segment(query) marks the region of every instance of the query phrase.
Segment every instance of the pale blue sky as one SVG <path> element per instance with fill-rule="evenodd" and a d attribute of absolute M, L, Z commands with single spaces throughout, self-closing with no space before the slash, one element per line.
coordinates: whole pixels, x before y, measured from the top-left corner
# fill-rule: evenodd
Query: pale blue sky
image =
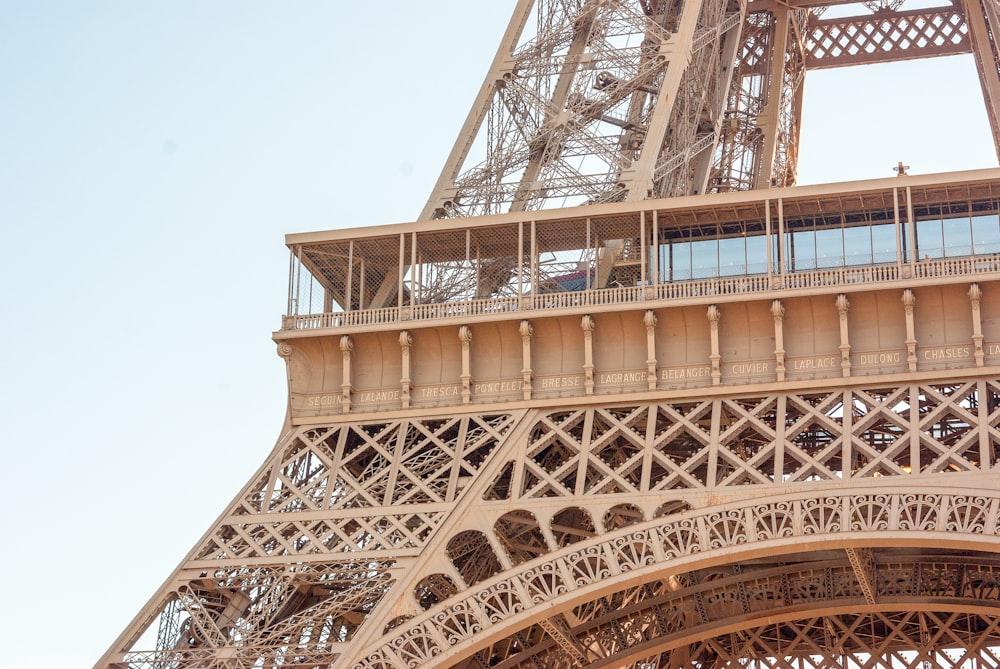
<path fill-rule="evenodd" d="M 0 522 L 5 545 L 0 564 L 0 669 L 51 669 L 92 665 L 259 466 L 272 446 L 284 416 L 284 369 L 269 338 L 284 309 L 288 260 L 282 236 L 289 232 L 408 221 L 418 214 L 477 91 L 514 4 L 513 0 L 355 3 L 339 1 L 8 1 L 0 3 L 0 308 L 0 449 L 6 482 Z M 905 160 L 915 174 L 996 164 L 971 56 L 811 74 L 808 78 L 800 179 L 809 183 L 891 175 L 896 161 Z"/>

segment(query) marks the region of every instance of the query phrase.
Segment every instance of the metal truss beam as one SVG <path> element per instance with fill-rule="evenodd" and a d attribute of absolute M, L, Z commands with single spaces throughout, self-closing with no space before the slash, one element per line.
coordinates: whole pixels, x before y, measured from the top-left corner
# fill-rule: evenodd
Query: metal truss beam
<path fill-rule="evenodd" d="M 972 46 L 964 13 L 954 6 L 902 11 L 883 11 L 873 14 L 843 18 L 810 20 L 806 66 L 810 70 L 970 53 Z"/>

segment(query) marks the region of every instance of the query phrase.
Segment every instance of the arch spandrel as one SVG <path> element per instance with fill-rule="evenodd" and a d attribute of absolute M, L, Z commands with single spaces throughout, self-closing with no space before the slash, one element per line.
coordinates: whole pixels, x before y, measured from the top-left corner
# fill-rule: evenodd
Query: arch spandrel
<path fill-rule="evenodd" d="M 395 634 L 370 647 L 356 669 L 411 666 L 442 667 L 463 666 L 458 660 L 519 630 L 540 624 L 563 646 L 587 627 L 584 623 L 566 624 L 566 614 L 602 597 L 655 583 L 674 583 L 658 599 L 686 600 L 699 619 L 675 624 L 672 634 L 647 640 L 613 660 L 595 658 L 581 666 L 615 666 L 716 633 L 750 629 L 762 621 L 791 620 L 852 612 L 930 611 L 949 610 L 1000 616 L 1000 554 L 997 545 L 1000 492 L 991 487 L 921 493 L 909 491 L 881 492 L 869 485 L 852 493 L 840 490 L 748 501 L 693 511 L 624 528 L 571 546 L 506 571 L 408 622 Z M 661 605 L 656 596 L 643 596 L 621 610 L 622 619 L 636 619 L 636 610 Z M 871 554 L 872 573 L 852 564 L 851 552 Z M 457 615 L 467 623 L 465 629 L 447 624 Z M 712 576 L 710 581 L 691 583 L 692 574 Z M 941 576 L 945 572 L 962 575 L 959 581 Z M 747 592 L 761 594 L 763 599 L 749 601 Z M 774 600 L 774 587 L 781 588 L 782 601 Z M 766 587 L 772 588 L 771 601 L 765 596 Z M 870 600 L 865 587 L 875 590 Z M 736 608 L 726 609 L 727 598 Z"/>

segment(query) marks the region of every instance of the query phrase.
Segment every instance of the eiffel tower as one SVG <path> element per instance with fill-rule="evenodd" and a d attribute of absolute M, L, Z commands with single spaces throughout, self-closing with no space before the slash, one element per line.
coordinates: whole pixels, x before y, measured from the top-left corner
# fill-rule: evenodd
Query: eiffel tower
<path fill-rule="evenodd" d="M 803 80 L 814 69 L 973 53 L 994 140 L 1000 152 L 1000 4 L 995 0 L 963 0 L 928 8 L 908 8 L 899 0 L 850 4 L 831 0 L 519 0 L 490 70 L 419 221 L 410 224 L 290 235 L 289 307 L 274 340 L 288 370 L 289 410 L 282 434 L 267 460 L 96 665 L 101 668 L 153 669 L 654 668 L 1000 667 L 1000 169 L 919 175 L 834 184 L 795 186 Z"/>

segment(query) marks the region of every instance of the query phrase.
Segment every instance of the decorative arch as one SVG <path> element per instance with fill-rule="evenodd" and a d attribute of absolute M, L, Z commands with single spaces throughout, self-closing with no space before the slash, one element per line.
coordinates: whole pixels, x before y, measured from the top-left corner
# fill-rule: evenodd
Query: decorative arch
<path fill-rule="evenodd" d="M 686 575 L 711 566 L 740 564 L 774 555 L 811 554 L 810 569 L 835 569 L 854 578 L 850 596 L 835 598 L 834 608 L 862 605 L 870 612 L 902 609 L 869 601 L 865 591 L 873 588 L 867 569 L 873 558 L 868 546 L 935 547 L 941 550 L 978 550 L 984 558 L 975 564 L 985 585 L 976 591 L 955 592 L 945 604 L 952 609 L 971 606 L 990 615 L 1000 614 L 996 596 L 1000 585 L 1000 490 L 877 492 L 870 488 L 815 491 L 694 510 L 648 521 L 575 544 L 504 572 L 414 618 L 370 647 L 355 669 L 449 666 L 461 658 L 529 625 L 548 621 L 556 639 L 570 639 L 554 617 L 608 592 L 623 592 L 673 580 L 675 593 L 696 586 L 682 582 Z M 892 567 L 900 573 L 894 583 L 913 584 L 914 575 L 900 572 L 919 563 L 908 557 Z M 824 551 L 836 551 L 836 565 L 819 565 Z M 731 601 L 739 576 L 734 573 L 724 585 Z M 901 595 L 893 595 L 904 609 L 918 601 Z M 782 578 L 780 571 L 768 581 L 754 581 L 756 587 Z M 825 606 L 831 603 L 811 599 L 811 607 Z M 927 581 L 929 589 L 948 578 Z M 773 605 L 762 614 L 774 615 Z M 800 608 L 789 616 L 802 617 Z M 712 624 L 726 624 L 724 616 Z"/>

